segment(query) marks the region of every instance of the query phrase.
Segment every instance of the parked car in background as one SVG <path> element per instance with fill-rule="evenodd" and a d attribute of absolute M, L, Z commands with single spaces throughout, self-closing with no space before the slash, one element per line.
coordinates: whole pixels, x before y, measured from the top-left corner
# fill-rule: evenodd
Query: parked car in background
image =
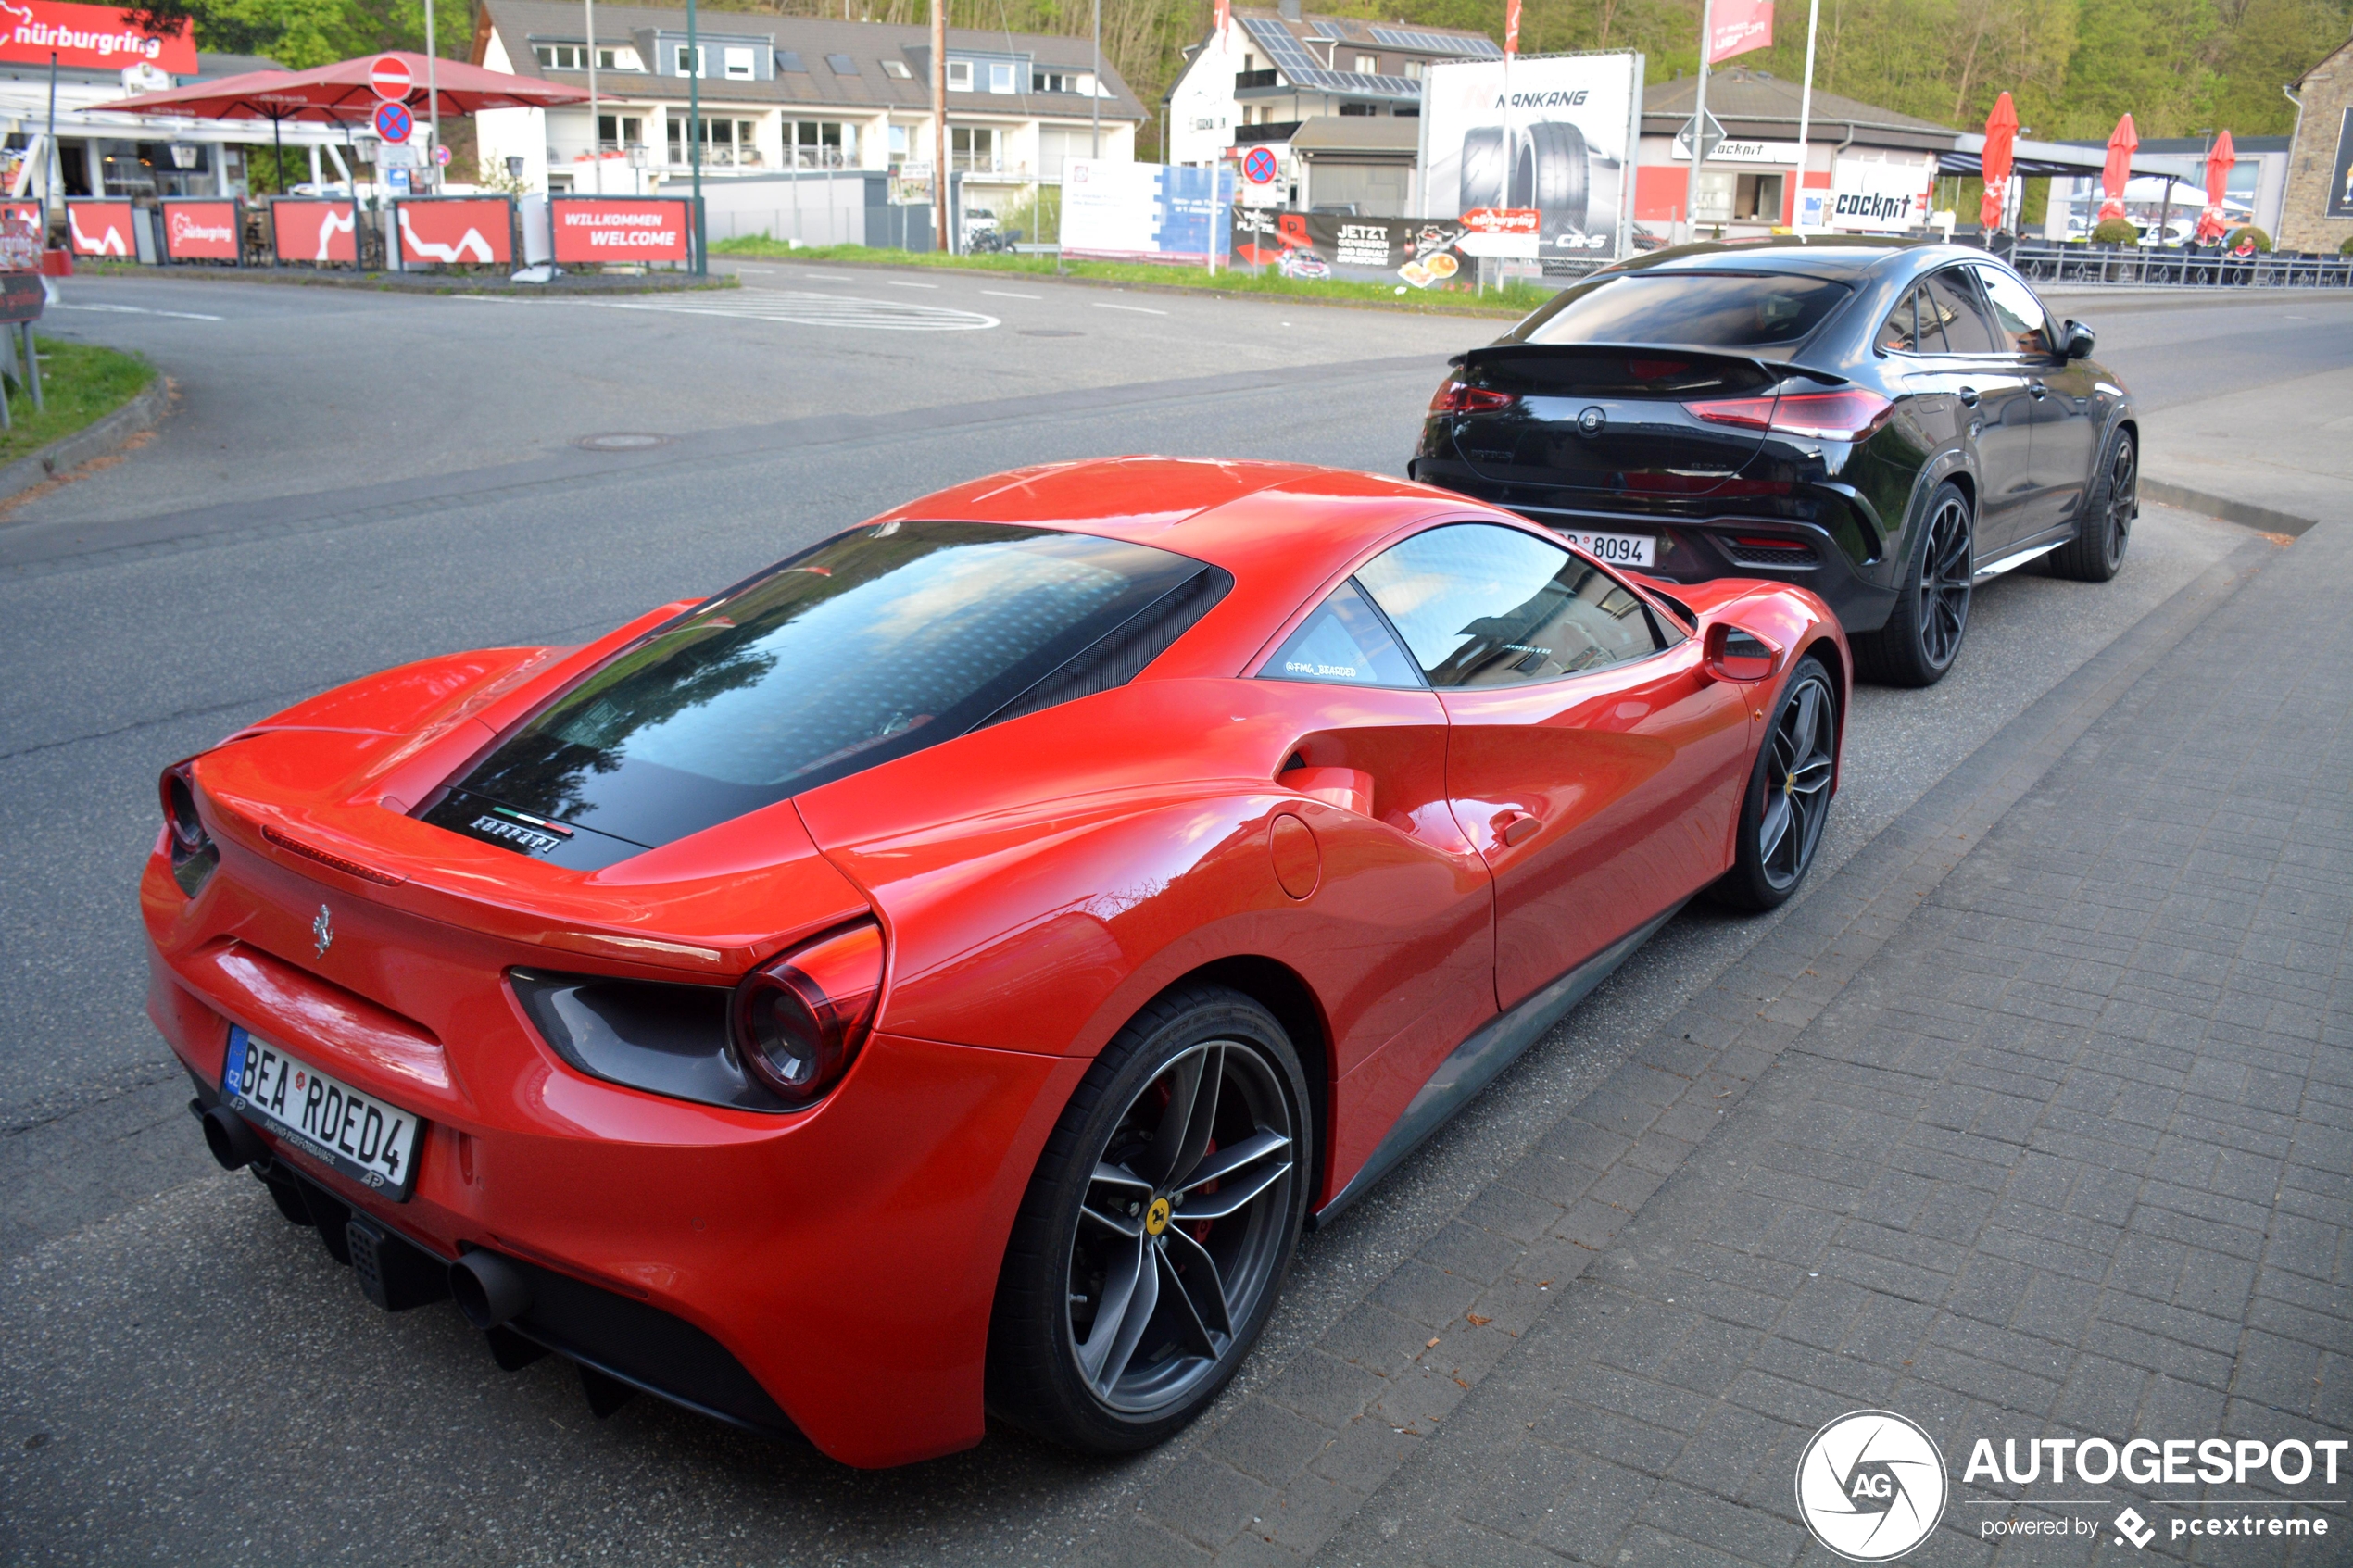
<path fill-rule="evenodd" d="M 1972 590 L 1991 578 L 2039 559 L 2061 576 L 2104 582 L 2120 569 L 2137 511 L 2138 422 L 2122 382 L 2092 359 L 2092 330 L 2053 318 L 2014 270 L 1980 250 L 1924 241 L 1790 237 L 1757 244 L 1684 245 L 1620 262 L 1564 291 L 1492 344 L 1461 356 L 1431 401 L 1410 474 L 1544 522 L 1600 558 L 1679 584 L 1742 575 L 1807 585 L 1837 609 L 1866 674 L 1898 684 L 1931 684 L 1950 670 L 1965 637 Z"/>

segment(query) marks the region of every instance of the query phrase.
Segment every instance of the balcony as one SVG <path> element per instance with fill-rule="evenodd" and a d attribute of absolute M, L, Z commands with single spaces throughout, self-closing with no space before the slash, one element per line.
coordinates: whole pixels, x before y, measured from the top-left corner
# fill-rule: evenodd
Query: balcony
<path fill-rule="evenodd" d="M 1302 121 L 1289 121 L 1239 126 L 1233 129 L 1233 139 L 1236 144 L 1248 144 L 1288 141 L 1300 128 Z"/>
<path fill-rule="evenodd" d="M 1257 70 L 1238 72 L 1235 78 L 1235 88 L 1237 92 L 1255 88 L 1270 88 L 1278 85 L 1278 70 L 1270 68 Z"/>

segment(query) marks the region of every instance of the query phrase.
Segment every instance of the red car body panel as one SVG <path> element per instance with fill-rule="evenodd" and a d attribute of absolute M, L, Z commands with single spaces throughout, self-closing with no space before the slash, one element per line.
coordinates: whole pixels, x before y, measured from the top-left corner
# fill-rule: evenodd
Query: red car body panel
<path fill-rule="evenodd" d="M 947 490 L 878 518 L 1019 522 L 1129 538 L 1223 567 L 1234 586 L 1136 680 L 946 741 L 593 872 L 562 869 L 429 825 L 407 813 L 573 682 L 690 605 L 665 606 L 582 649 L 494 649 L 411 664 L 300 704 L 193 759 L 191 778 L 220 861 L 194 898 L 182 894 L 161 838 L 141 884 L 153 969 L 148 1012 L 195 1077 L 217 1085 L 233 1022 L 423 1119 L 413 1196 L 396 1204 L 294 1154 L 300 1173 L 444 1258 L 489 1246 L 659 1307 L 718 1339 L 821 1449 L 852 1465 L 904 1463 L 978 1441 L 989 1308 L 1007 1233 L 1043 1143 L 1091 1059 L 1154 994 L 1203 968 L 1245 961 L 1305 1000 L 1302 1052 L 1325 1098 L 1317 1204 L 1347 1185 L 1449 1050 L 1530 991 L 1689 897 L 1731 864 L 1734 824 L 1771 691 L 1711 676 L 1698 634 L 1651 659 L 1544 685 L 1431 693 L 1254 680 L 1259 664 L 1332 586 L 1398 537 L 1436 521 L 1475 520 L 1552 537 L 1513 515 L 1398 480 L 1301 468 L 1137 458 L 1026 470 Z M 504 977 L 522 967 L 725 986 L 795 941 L 870 911 L 884 928 L 888 967 L 875 1031 L 845 1080 L 813 1108 L 786 1116 L 668 1098 L 585 1075 L 542 1043 Z M 1703 624 L 1727 615 L 1789 655 L 1818 650 L 1845 693 L 1845 644 L 1820 601 L 1781 585 L 1716 582 L 1676 592 Z M 1498 819 L 1526 809 L 1544 830 L 1505 844 Z M 313 939 L 321 906 L 333 909 L 333 946 Z"/>

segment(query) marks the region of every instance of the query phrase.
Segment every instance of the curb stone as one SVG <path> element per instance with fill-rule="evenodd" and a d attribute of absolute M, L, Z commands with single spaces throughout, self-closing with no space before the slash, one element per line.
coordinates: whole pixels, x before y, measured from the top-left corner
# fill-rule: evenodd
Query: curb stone
<path fill-rule="evenodd" d="M 0 469 L 0 502 L 12 498 L 95 458 L 111 453 L 140 433 L 158 424 L 176 397 L 176 387 L 170 378 L 157 371 L 128 402 L 87 425 Z"/>

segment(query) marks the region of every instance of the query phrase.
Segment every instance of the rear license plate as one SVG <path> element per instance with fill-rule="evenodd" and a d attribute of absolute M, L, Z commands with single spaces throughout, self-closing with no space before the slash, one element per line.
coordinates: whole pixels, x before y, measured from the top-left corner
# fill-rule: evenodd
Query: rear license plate
<path fill-rule="evenodd" d="M 415 1185 L 414 1152 L 421 1123 L 412 1113 L 350 1086 L 239 1027 L 232 1027 L 221 1090 L 230 1108 L 252 1118 L 288 1145 L 369 1188 L 397 1201 L 407 1201 Z"/>
<path fill-rule="evenodd" d="M 1655 539 L 1650 535 L 1563 529 L 1558 531 L 1573 546 L 1606 564 L 1646 568 L 1654 565 Z"/>

